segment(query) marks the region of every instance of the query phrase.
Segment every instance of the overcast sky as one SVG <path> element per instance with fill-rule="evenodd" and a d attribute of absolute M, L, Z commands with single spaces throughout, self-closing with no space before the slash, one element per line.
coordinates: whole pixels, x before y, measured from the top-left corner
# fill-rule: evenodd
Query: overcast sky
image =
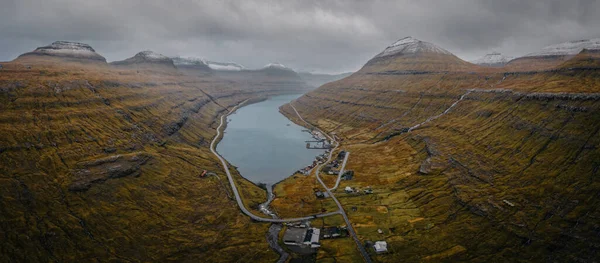
<path fill-rule="evenodd" d="M 357 70 L 369 59 L 398 39 L 409 36 L 437 44 L 466 60 L 474 59 L 492 51 L 498 51 L 515 57 L 536 51 L 544 46 L 565 41 L 600 37 L 600 1 L 590 0 L 523 1 L 519 0 L 462 0 L 444 1 L 376 1 L 356 0 L 324 1 L 308 0 L 286 1 L 265 1 L 243 0 L 238 1 L 156 0 L 0 0 L 0 61 L 12 60 L 20 54 L 58 40 L 80 41 L 89 44 L 110 61 L 119 60 L 129 57 L 140 51 L 149 49 L 170 56 L 193 56 L 216 61 L 233 61 L 250 68 L 257 68 L 271 62 L 279 62 L 301 71 L 327 72 L 331 73 Z"/>

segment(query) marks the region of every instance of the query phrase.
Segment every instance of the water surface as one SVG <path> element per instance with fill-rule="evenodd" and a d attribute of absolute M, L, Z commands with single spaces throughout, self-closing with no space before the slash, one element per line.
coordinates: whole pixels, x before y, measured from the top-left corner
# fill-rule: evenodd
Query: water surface
<path fill-rule="evenodd" d="M 233 114 L 228 117 L 228 122 L 223 139 L 218 144 L 216 149 L 228 162 L 237 167 L 242 176 L 256 183 L 274 184 L 289 176 L 298 170 L 312 163 L 316 155 L 323 153 L 323 150 L 307 150 L 305 140 L 312 140 L 312 136 L 308 133 L 302 131 L 304 128 L 293 123 L 280 113 L 278 108 L 301 95 L 296 95 L 285 95 L 272 97 L 265 101 L 253 104 L 240 108 Z"/>

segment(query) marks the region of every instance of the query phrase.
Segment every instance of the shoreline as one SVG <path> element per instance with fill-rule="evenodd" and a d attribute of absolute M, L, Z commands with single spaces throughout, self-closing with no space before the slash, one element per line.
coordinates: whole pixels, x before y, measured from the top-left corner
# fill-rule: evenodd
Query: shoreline
<path fill-rule="evenodd" d="M 223 118 L 232 113 L 247 101 L 242 102 L 229 111 L 229 114 L 221 115 L 219 119 L 220 119 L 220 123 L 216 130 L 217 130 L 217 133 L 211 142 L 210 147 L 210 151 L 218 158 L 222 165 L 234 194 L 236 202 L 241 211 L 252 219 L 261 222 L 279 223 L 296 222 L 326 217 L 340 214 L 341 211 L 339 210 L 333 212 L 323 213 L 314 214 L 306 216 L 290 218 L 280 219 L 266 218 L 258 216 L 250 211 L 246 206 L 238 190 L 237 184 L 236 184 L 234 179 L 230 172 L 228 164 L 224 158 L 215 150 L 215 146 L 217 142 L 222 136 L 221 128 L 226 121 L 223 120 Z"/>
<path fill-rule="evenodd" d="M 238 167 L 227 161 L 230 165 L 230 168 L 233 168 L 237 174 L 245 180 L 262 189 L 266 191 L 266 198 L 265 202 L 261 203 L 258 208 L 260 212 L 262 204 L 267 207 L 276 197 L 274 190 L 277 185 L 290 178 L 298 174 L 297 170 L 291 174 L 273 183 L 255 182 L 244 176 L 237 168 Z M 234 114 L 238 110 L 244 107 L 254 104 L 266 101 L 274 96 L 267 96 L 265 97 L 261 97 L 254 99 L 250 99 L 243 103 L 238 104 L 235 110 L 228 113 L 227 116 Z M 281 105 L 278 112 L 288 120 L 293 123 L 303 128 L 309 128 L 304 126 L 290 118 L 280 110 L 282 106 L 288 105 L 291 101 Z M 221 140 L 224 136 L 224 132 L 226 131 L 228 122 L 226 121 L 223 125 L 223 133 L 215 144 L 216 148 Z M 289 94 L 281 94 L 284 95 L 291 95 Z M 281 95 L 274 95 L 279 96 Z"/>

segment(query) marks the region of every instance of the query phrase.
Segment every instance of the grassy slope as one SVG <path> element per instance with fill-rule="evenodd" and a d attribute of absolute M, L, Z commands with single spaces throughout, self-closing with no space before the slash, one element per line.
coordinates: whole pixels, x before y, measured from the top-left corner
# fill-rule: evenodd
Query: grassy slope
<path fill-rule="evenodd" d="M 245 100 L 285 92 L 271 88 L 245 88 L 210 76 L 198 77 L 185 76 L 176 71 L 157 68 L 132 70 L 110 68 L 106 65 L 69 63 L 46 58 L 34 58 L 6 64 L 0 72 L 0 191 L 0 235 L 4 238 L 0 247 L 0 261 L 196 261 L 227 262 L 239 259 L 274 261 L 278 256 L 268 248 L 264 238 L 268 225 L 253 222 L 241 214 L 234 200 L 228 197 L 231 190 L 217 160 L 207 149 L 215 133 L 217 115 Z M 116 155 L 129 156 L 138 154 L 150 155 L 151 159 L 140 167 L 139 176 L 127 176 L 93 184 L 88 191 L 78 192 L 68 190 L 76 179 L 74 174 L 88 162 Z M 237 183 L 242 185 L 247 201 L 251 207 L 262 201 L 265 194 L 258 187 L 238 177 Z M 196 176 L 204 169 L 216 171 L 219 177 L 201 179 Z M 33 65 L 31 70 L 26 69 L 24 64 Z M 92 169 L 106 169 L 100 166 Z"/>
<path fill-rule="evenodd" d="M 531 74 L 503 74 L 500 69 L 471 72 L 435 73 L 420 75 L 378 75 L 359 72 L 348 78 L 324 86 L 298 99 L 294 104 L 306 120 L 328 131 L 342 134 L 344 147 L 352 152 L 348 167 L 356 172 L 355 180 L 341 183 L 340 190 L 347 185 L 355 187 L 373 186 L 375 195 L 347 195 L 338 190 L 341 201 L 362 240 L 387 240 L 391 253 L 374 257 L 379 261 L 389 262 L 446 261 L 566 261 L 589 260 L 599 257 L 597 248 L 600 244 L 598 223 L 600 154 L 600 102 L 595 98 L 525 96 L 533 92 L 600 93 L 598 70 L 572 70 Z M 473 92 L 447 114 L 409 133 L 400 131 L 441 113 L 469 89 L 504 89 L 508 92 Z M 294 116 L 290 107 L 282 107 L 287 116 Z M 424 166 L 426 175 L 418 172 Z M 350 211 L 353 206 L 358 207 L 356 212 Z M 380 227 L 385 234 L 376 233 Z"/>

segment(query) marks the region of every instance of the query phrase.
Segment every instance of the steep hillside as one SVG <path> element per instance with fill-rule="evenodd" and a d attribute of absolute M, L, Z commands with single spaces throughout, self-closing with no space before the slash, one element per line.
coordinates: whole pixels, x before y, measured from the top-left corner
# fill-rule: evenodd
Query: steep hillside
<path fill-rule="evenodd" d="M 547 70 L 555 68 L 566 61 L 571 59 L 585 49 L 590 50 L 600 50 L 600 38 L 595 39 L 572 41 L 557 44 L 544 47 L 540 51 L 525 55 L 525 56 L 517 58 L 509 62 L 507 66 L 510 70 L 517 71 Z"/>
<path fill-rule="evenodd" d="M 3 238 L 0 248 L 0 262 L 40 262 L 125 261 L 138 262 L 191 261 L 230 262 L 242 258 L 251 261 L 274 261 L 278 256 L 269 249 L 264 237 L 269 225 L 253 222 L 239 211 L 218 161 L 209 151 L 209 142 L 216 133 L 216 118 L 243 101 L 250 103 L 266 96 L 281 93 L 279 88 L 242 86 L 210 76 L 191 76 L 180 73 L 172 67 L 172 62 L 148 71 L 129 66 L 148 62 L 149 57 L 136 56 L 125 65 L 113 66 L 104 63 L 81 63 L 61 55 L 25 55 L 12 62 L 4 63 L 0 76 L 0 168 L 0 228 Z M 265 198 L 264 191 L 238 176 L 236 178 L 249 207 L 254 207 Z M 204 169 L 216 172 L 217 176 L 202 178 L 198 176 Z"/>
<path fill-rule="evenodd" d="M 374 195 L 336 194 L 346 209 L 362 241 L 387 240 L 390 253 L 372 256 L 378 261 L 387 262 L 455 261 L 494 262 L 536 261 L 579 262 L 592 261 L 599 258 L 600 178 L 600 78 L 594 55 L 582 53 L 571 62 L 582 67 L 568 65 L 548 71 L 509 72 L 507 68 L 493 69 L 473 67 L 458 60 L 439 47 L 413 40 L 402 40 L 368 62 L 359 72 L 347 78 L 327 84 L 291 102 L 307 121 L 342 138 L 342 148 L 351 152 L 348 168 L 355 171 L 354 180 L 342 182 L 339 189 L 349 186 L 361 189 L 371 186 Z M 293 119 L 296 114 L 287 104 L 280 110 Z"/>
<path fill-rule="evenodd" d="M 397 41 L 366 63 L 360 71 L 361 73 L 386 74 L 425 73 L 434 71 L 438 72 L 457 71 L 465 71 L 472 70 L 475 66 L 457 57 L 448 51 L 431 43 L 419 40 L 412 37 L 407 37 Z"/>

